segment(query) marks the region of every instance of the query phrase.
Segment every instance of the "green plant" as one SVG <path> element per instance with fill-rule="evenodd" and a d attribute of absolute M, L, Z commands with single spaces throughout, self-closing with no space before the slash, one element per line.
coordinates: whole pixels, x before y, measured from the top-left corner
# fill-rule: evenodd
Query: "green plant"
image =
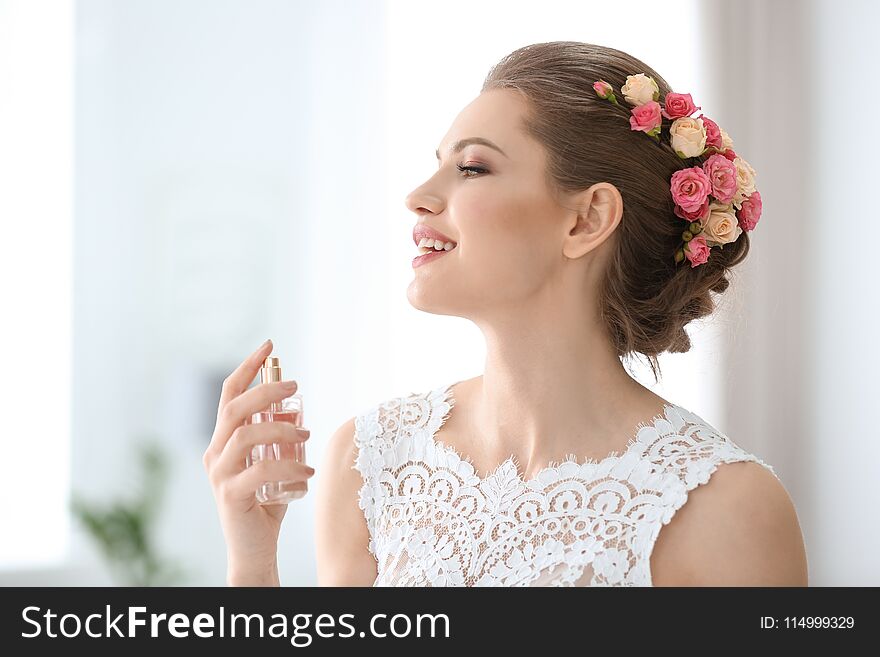
<path fill-rule="evenodd" d="M 167 483 L 168 473 L 168 459 L 159 442 L 140 443 L 137 448 L 138 462 L 142 479 L 140 488 L 133 499 L 116 499 L 105 505 L 85 501 L 76 491 L 72 494 L 71 507 L 72 513 L 97 543 L 110 568 L 114 579 L 123 586 L 166 586 L 179 584 L 184 577 L 184 571 L 158 554 L 153 542 L 153 529 Z"/>

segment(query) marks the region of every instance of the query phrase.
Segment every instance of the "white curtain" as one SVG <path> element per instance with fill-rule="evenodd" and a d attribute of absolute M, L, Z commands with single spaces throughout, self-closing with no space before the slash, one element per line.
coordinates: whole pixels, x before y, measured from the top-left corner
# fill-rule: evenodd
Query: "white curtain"
<path fill-rule="evenodd" d="M 877 400 L 880 359 L 875 347 L 880 307 L 875 280 L 873 242 L 877 212 L 872 196 L 880 169 L 872 144 L 876 141 L 870 116 L 880 100 L 875 78 L 878 62 L 873 27 L 880 23 L 878 6 L 870 1 L 778 0 L 774 2 L 703 0 L 703 34 L 708 70 L 715 72 L 714 91 L 726 113 L 723 124 L 738 148 L 756 169 L 765 210 L 752 239 L 753 252 L 742 266 L 742 299 L 728 319 L 732 329 L 726 357 L 724 395 L 735 403 L 727 408 L 725 423 L 731 435 L 775 464 L 794 501 L 805 536 L 811 585 L 877 585 L 880 581 L 880 523 L 876 522 L 880 496 L 874 483 L 880 473 L 880 431 L 870 412 Z"/>

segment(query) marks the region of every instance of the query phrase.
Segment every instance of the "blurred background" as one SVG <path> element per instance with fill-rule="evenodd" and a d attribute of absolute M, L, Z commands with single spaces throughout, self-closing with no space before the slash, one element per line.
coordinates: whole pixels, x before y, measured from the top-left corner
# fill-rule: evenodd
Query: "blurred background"
<path fill-rule="evenodd" d="M 434 151 L 458 112 L 476 96 L 491 65 L 517 47 L 540 41 L 579 40 L 624 49 L 654 67 L 678 91 L 690 92 L 756 169 L 765 209 L 748 257 L 712 319 L 690 327 L 694 351 L 660 358 L 664 378 L 656 385 L 646 364 L 631 369 L 643 384 L 700 415 L 775 467 L 794 500 L 805 537 L 812 585 L 880 585 L 877 475 L 880 431 L 873 416 L 880 358 L 872 349 L 880 313 L 871 257 L 854 249 L 878 214 L 867 194 L 880 172 L 873 150 L 873 110 L 880 100 L 873 30 L 880 22 L 880 6 L 867 0 L 598 2 L 272 0 L 0 0 L 0 407 L 4 424 L 0 470 L 0 585 L 225 584 L 226 548 L 201 457 L 211 438 L 222 380 L 265 339 L 272 337 L 286 377 L 298 379 L 304 399 L 308 463 L 318 466 L 327 439 L 341 423 L 379 401 L 475 376 L 482 371 L 484 352 L 480 331 L 463 319 L 416 312 L 407 302 L 414 217 L 403 198 L 436 170 Z M 316 585 L 313 533 L 314 490 L 319 470 L 307 496 L 289 506 L 278 547 L 282 585 Z M 428 341 L 443 358 L 412 358 L 407 353 Z"/>

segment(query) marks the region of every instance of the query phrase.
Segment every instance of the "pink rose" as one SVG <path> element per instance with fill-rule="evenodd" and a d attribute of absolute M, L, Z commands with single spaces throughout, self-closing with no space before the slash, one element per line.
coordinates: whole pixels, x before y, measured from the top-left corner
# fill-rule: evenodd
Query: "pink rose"
<path fill-rule="evenodd" d="M 738 157 L 736 153 L 731 149 L 727 149 L 721 153 L 724 157 L 732 162 Z"/>
<path fill-rule="evenodd" d="M 601 98 L 607 98 L 609 94 L 613 90 L 610 84 L 603 80 L 599 80 L 593 83 L 593 88 L 597 94 Z"/>
<path fill-rule="evenodd" d="M 723 203 L 729 203 L 733 198 L 737 189 L 737 171 L 733 162 L 727 159 L 723 155 L 717 154 L 713 154 L 702 165 L 703 170 L 710 179 L 712 186 L 712 195 L 719 201 Z"/>
<path fill-rule="evenodd" d="M 661 115 L 668 119 L 673 119 L 688 116 L 701 107 L 695 106 L 690 93 L 684 94 L 669 92 L 664 99 L 664 107 Z"/>
<path fill-rule="evenodd" d="M 685 169 L 676 171 L 671 177 L 670 184 L 673 200 L 684 212 L 695 212 L 703 205 L 712 189 L 712 182 L 701 167 L 695 166 Z"/>
<path fill-rule="evenodd" d="M 701 234 L 694 237 L 685 244 L 684 251 L 685 255 L 691 263 L 692 268 L 704 263 L 708 260 L 710 248 L 707 244 L 704 236 Z"/>
<path fill-rule="evenodd" d="M 703 122 L 707 135 L 707 139 L 706 143 L 707 147 L 712 147 L 718 149 L 719 151 L 723 150 L 721 133 L 720 128 L 715 122 L 701 114 L 699 118 L 703 118 Z"/>
<path fill-rule="evenodd" d="M 710 206 L 708 197 L 698 209 L 691 211 L 684 211 L 678 204 L 674 205 L 674 212 L 677 216 L 690 222 L 702 220 L 708 215 L 709 207 Z"/>
<path fill-rule="evenodd" d="M 762 200 L 759 192 L 756 189 L 748 198 L 744 200 L 737 214 L 738 222 L 743 231 L 748 231 L 753 230 L 761 215 L 762 211 Z"/>
<path fill-rule="evenodd" d="M 643 131 L 649 134 L 658 134 L 662 122 L 661 113 L 661 109 L 658 102 L 653 100 L 641 105 L 634 107 L 631 111 L 630 123 L 632 130 Z"/>

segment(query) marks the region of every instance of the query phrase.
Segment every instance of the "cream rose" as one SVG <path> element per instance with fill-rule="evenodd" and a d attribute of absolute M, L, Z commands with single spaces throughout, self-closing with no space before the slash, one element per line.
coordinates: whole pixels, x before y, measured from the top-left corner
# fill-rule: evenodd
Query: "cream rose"
<path fill-rule="evenodd" d="M 659 88 L 656 82 L 651 78 L 640 72 L 639 74 L 627 76 L 625 84 L 621 88 L 621 92 L 629 103 L 634 106 L 638 106 L 643 105 L 652 100 L 657 100 L 659 96 Z"/>
<path fill-rule="evenodd" d="M 734 150 L 733 141 L 723 128 L 720 129 L 721 137 L 721 150 L 723 151 L 730 150 Z"/>
<path fill-rule="evenodd" d="M 670 128 L 671 145 L 680 157 L 695 157 L 701 155 L 704 151 L 706 146 L 707 134 L 705 127 L 701 118 L 682 117 L 674 120 Z"/>
<path fill-rule="evenodd" d="M 750 164 L 743 157 L 737 157 L 732 161 L 736 169 L 737 190 L 732 201 L 734 206 L 739 210 L 744 200 L 748 198 L 756 189 L 755 183 L 756 173 Z"/>
<path fill-rule="evenodd" d="M 705 235 L 708 246 L 721 245 L 735 241 L 742 232 L 734 212 L 730 204 L 724 204 L 712 201 L 709 206 L 709 212 L 707 218 L 702 222 L 703 226 L 701 234 Z"/>

